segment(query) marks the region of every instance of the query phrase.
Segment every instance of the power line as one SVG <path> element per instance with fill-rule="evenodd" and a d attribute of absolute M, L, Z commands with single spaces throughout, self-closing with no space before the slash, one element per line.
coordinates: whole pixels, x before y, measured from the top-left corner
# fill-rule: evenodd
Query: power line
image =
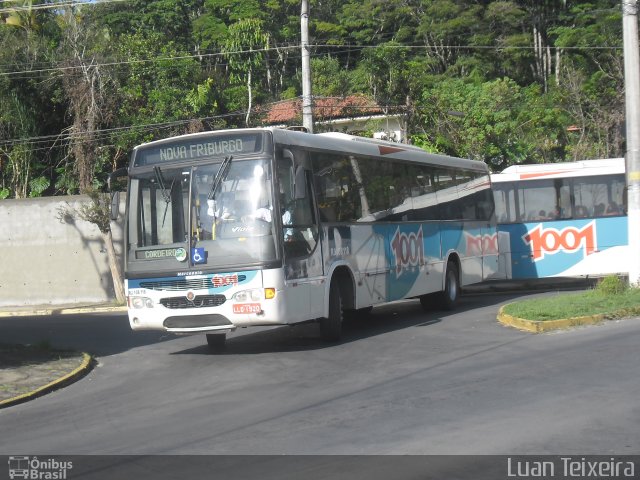
<path fill-rule="evenodd" d="M 298 50 L 300 45 L 291 45 L 258 49 L 240 50 L 229 52 L 203 53 L 184 55 L 118 61 L 99 63 L 89 65 L 94 68 L 148 63 L 167 61 L 210 58 L 255 53 L 271 52 L 285 50 Z M 341 53 L 370 49 L 384 48 L 391 49 L 416 49 L 429 50 L 435 48 L 427 45 L 339 45 L 315 44 L 309 46 L 314 48 L 335 49 L 345 49 Z M 535 46 L 508 46 L 486 45 L 438 45 L 437 49 L 480 50 L 494 50 L 498 51 L 517 50 L 534 50 Z M 8 72 L 0 72 L 0 76 L 15 76 L 25 74 L 29 74 L 26 78 L 32 78 L 33 74 L 57 71 L 61 72 L 87 68 L 79 64 L 78 66 L 58 66 L 28 70 L 20 70 Z M 593 46 L 553 47 L 549 46 L 552 50 L 575 51 L 603 51 L 622 50 L 622 46 Z M 314 54 L 315 58 L 324 54 Z"/>
<path fill-rule="evenodd" d="M 10 147 L 18 145 L 40 145 L 60 142 L 62 147 L 63 143 L 84 138 L 89 136 L 93 136 L 93 140 L 97 141 L 105 139 L 116 133 L 134 131 L 150 131 L 175 127 L 188 124 L 197 121 L 204 122 L 208 121 L 234 117 L 244 117 L 247 111 L 237 111 L 219 115 L 186 119 L 173 121 L 100 129 L 89 132 L 63 133 L 52 135 L 48 135 L 32 137 L 0 140 L 0 147 Z M 313 108 L 317 110 L 326 110 L 334 108 L 347 108 L 350 112 L 359 111 L 366 112 L 372 110 L 393 109 L 395 110 L 407 107 L 403 105 L 376 105 L 364 106 L 350 105 L 346 106 L 340 103 L 330 104 L 327 103 Z M 268 107 L 283 103 L 283 101 L 266 103 L 260 106 L 262 108 Z M 51 145 L 47 147 L 37 147 L 29 151 L 44 150 L 48 150 L 56 145 Z"/>

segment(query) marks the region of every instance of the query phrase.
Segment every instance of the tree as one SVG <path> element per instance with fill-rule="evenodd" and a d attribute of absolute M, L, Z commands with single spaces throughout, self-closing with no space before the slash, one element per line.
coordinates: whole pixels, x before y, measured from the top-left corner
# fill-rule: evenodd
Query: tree
<path fill-rule="evenodd" d="M 346 96 L 350 91 L 350 73 L 341 67 L 337 58 L 329 56 L 322 58 L 315 58 L 311 60 L 311 67 L 313 82 L 313 89 L 316 96 Z"/>
<path fill-rule="evenodd" d="M 610 2 L 597 1 L 589 5 L 573 5 L 570 10 L 573 17 L 572 26 L 559 26 L 551 30 L 556 37 L 555 45 L 565 52 L 558 79 L 559 91 L 563 96 L 562 103 L 571 117 L 573 133 L 570 138 L 569 157 L 573 159 L 618 157 L 624 155 L 624 96 L 620 94 L 624 89 L 623 55 L 620 46 L 622 20 L 620 8 L 610 9 L 606 8 Z M 595 44 L 600 48 L 592 48 Z"/>
<path fill-rule="evenodd" d="M 46 161 L 51 153 L 42 143 L 36 144 L 32 139 L 45 132 L 54 125 L 59 127 L 59 123 L 52 119 L 51 93 L 55 88 L 55 81 L 48 81 L 40 75 L 31 73 L 42 62 L 48 60 L 57 40 L 57 29 L 51 14 L 32 8 L 32 1 L 26 2 L 8 2 L 2 5 L 10 12 L 0 15 L 0 62 L 9 72 L 0 78 L 0 198 L 14 197 L 19 198 L 42 195 L 49 187 L 51 182 Z M 46 40 L 42 37 L 48 35 Z"/>
<path fill-rule="evenodd" d="M 63 75 L 63 87 L 68 103 L 68 114 L 72 120 L 72 125 L 68 128 L 70 152 L 74 159 L 74 165 L 80 191 L 85 192 L 92 188 L 94 182 L 95 170 L 97 162 L 97 149 L 96 132 L 99 128 L 103 117 L 103 107 L 105 103 L 105 94 L 107 80 L 103 74 L 100 65 L 101 61 L 93 47 L 101 31 L 97 31 L 88 23 L 83 21 L 83 17 L 71 7 L 65 10 L 64 19 L 64 40 L 62 45 L 65 68 Z"/>
<path fill-rule="evenodd" d="M 102 193 L 93 189 L 89 189 L 86 193 L 89 197 L 89 202 L 82 205 L 77 209 L 69 207 L 60 207 L 57 213 L 57 217 L 62 221 L 68 217 L 74 219 L 77 217 L 83 220 L 91 223 L 98 227 L 102 237 L 106 249 L 109 268 L 111 273 L 117 302 L 123 305 L 126 301 L 126 295 L 124 289 L 122 269 L 116 255 L 111 228 L 111 202 L 109 193 Z"/>
<path fill-rule="evenodd" d="M 299 0 L 133 0 L 36 9 L 47 1 L 7 0 L 0 12 L 0 179 L 0 197 L 75 192 L 93 186 L 99 186 L 108 172 L 123 165 L 133 145 L 163 136 L 216 128 L 250 124 L 256 104 L 298 96 L 300 90 L 299 31 Z M 408 131 L 422 135 L 417 141 L 437 149 L 467 151 L 482 158 L 497 158 L 496 163 L 622 155 L 623 144 L 621 125 L 622 56 L 619 0 L 404 0 L 393 2 L 378 0 L 310 0 L 312 61 L 316 95 L 364 94 L 383 104 L 396 106 L 406 113 Z M 519 87 L 498 88 L 505 116 L 518 115 L 512 122 L 480 125 L 497 120 L 496 115 L 481 115 L 469 95 L 485 95 L 497 81 Z M 472 142 L 459 131 L 468 127 L 477 138 Z M 466 113 L 464 118 L 448 115 L 451 110 Z M 515 145 L 506 131 L 518 132 Z M 490 144 L 503 153 L 486 151 Z M 474 123 L 466 114 L 474 109 Z"/>
<path fill-rule="evenodd" d="M 512 164 L 557 161 L 563 159 L 564 137 L 563 127 L 567 120 L 561 108 L 553 105 L 550 97 L 542 95 L 539 85 L 523 88 L 508 78 L 489 82 L 477 83 L 454 80 L 443 82 L 425 94 L 419 105 L 427 143 L 433 145 L 441 152 L 484 161 L 496 172 Z"/>
<path fill-rule="evenodd" d="M 10 196 L 17 198 L 25 198 L 29 196 L 37 196 L 49 187 L 49 180 L 43 176 L 37 176 L 35 156 L 32 145 L 28 140 L 16 140 L 0 145 L 0 167 L 3 183 L 0 187 L 0 198 L 6 198 Z M 27 139 L 34 136 L 36 131 L 35 117 L 28 107 L 18 97 L 14 91 L 8 96 L 3 99 L 3 105 L 0 109 L 0 138 L 22 138 Z"/>
<path fill-rule="evenodd" d="M 228 62 L 232 80 L 245 83 L 247 91 L 247 106 L 245 120 L 245 125 L 248 126 L 252 108 L 253 98 L 253 80 L 255 72 L 264 66 L 265 56 L 264 52 L 269 46 L 269 34 L 263 30 L 263 21 L 256 19 L 249 18 L 238 21 L 229 27 L 228 35 L 223 47 Z"/>

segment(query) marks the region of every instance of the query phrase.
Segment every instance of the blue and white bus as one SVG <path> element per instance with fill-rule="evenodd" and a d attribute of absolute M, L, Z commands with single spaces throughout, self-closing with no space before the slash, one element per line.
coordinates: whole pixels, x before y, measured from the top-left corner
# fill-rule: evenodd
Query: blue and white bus
<path fill-rule="evenodd" d="M 491 176 L 495 199 L 502 269 L 506 271 L 507 279 L 530 279 L 550 277 L 596 277 L 627 272 L 626 253 L 628 242 L 627 232 L 625 164 L 622 158 L 561 163 L 511 166 L 500 173 Z"/>
<path fill-rule="evenodd" d="M 452 309 L 463 286 L 496 276 L 498 267 L 497 235 L 489 173 L 485 163 L 427 153 L 417 147 L 350 136 L 345 134 L 314 134 L 282 129 L 268 128 L 218 131 L 186 135 L 143 144 L 133 149 L 129 169 L 125 259 L 125 277 L 130 325 L 135 330 L 154 329 L 183 334 L 203 333 L 212 347 L 224 346 L 225 334 L 239 327 L 289 324 L 318 319 L 322 336 L 330 341 L 340 339 L 343 316 L 399 299 L 418 298 L 425 308 L 437 303 Z"/>

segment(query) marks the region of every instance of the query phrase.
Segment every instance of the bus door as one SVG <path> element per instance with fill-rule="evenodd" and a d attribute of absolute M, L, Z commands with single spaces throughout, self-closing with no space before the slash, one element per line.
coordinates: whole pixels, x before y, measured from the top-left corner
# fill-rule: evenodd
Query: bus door
<path fill-rule="evenodd" d="M 324 275 L 318 218 L 316 214 L 312 176 L 307 151 L 285 148 L 276 153 L 277 159 L 279 202 L 282 225 L 282 237 L 285 282 L 288 292 L 288 301 L 293 311 L 300 312 L 300 317 L 311 318 L 322 315 L 324 311 L 324 296 L 318 294 L 323 285 Z"/>

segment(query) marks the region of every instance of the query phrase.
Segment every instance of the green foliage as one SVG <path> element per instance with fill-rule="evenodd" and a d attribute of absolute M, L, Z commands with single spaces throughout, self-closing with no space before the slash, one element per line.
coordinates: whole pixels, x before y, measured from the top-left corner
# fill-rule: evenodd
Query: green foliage
<path fill-rule="evenodd" d="M 241 83 L 246 82 L 252 74 L 257 73 L 257 70 L 263 65 L 265 52 L 263 50 L 269 47 L 269 36 L 263 29 L 263 22 L 257 19 L 248 18 L 237 21 L 229 27 L 228 34 L 223 49 L 226 55 L 231 72 L 231 79 Z"/>
<path fill-rule="evenodd" d="M 31 197 L 40 197 L 49 187 L 51 183 L 49 178 L 43 177 L 45 176 L 41 176 L 33 179 L 29 182 L 29 186 L 30 190 L 29 195 Z"/>
<path fill-rule="evenodd" d="M 562 153 L 562 138 L 554 138 L 552 131 L 561 131 L 565 113 L 547 100 L 551 97 L 542 95 L 538 86 L 522 88 L 510 79 L 500 79 L 490 82 L 472 82 L 461 80 L 452 80 L 440 83 L 424 95 L 419 105 L 424 124 L 434 125 L 429 136 L 430 143 L 441 151 L 484 161 L 495 170 L 500 170 L 511 164 L 528 162 L 557 161 Z"/>
<path fill-rule="evenodd" d="M 250 112 L 259 105 L 300 96 L 300 0 L 132 0 L 125 2 L 101 2 L 57 9 L 35 9 L 0 15 L 0 169 L 0 198 L 78 192 L 78 157 L 86 157 L 90 184 L 99 187 L 109 172 L 125 164 L 133 145 L 174 134 L 249 124 Z M 562 1 L 506 0 L 411 0 L 396 2 L 376 0 L 309 0 L 313 93 L 317 96 L 368 95 L 389 112 L 403 114 L 412 141 L 425 149 L 484 160 L 496 171 L 512 164 L 624 155 L 621 10 L 619 0 Z M 81 87 L 91 85 L 84 79 L 92 78 L 101 102 L 85 131 L 92 132 L 81 151 L 68 135 L 84 120 Z M 579 134 L 567 132 L 569 125 L 578 127 Z"/>
<path fill-rule="evenodd" d="M 107 233 L 111 230 L 110 223 L 110 195 L 107 193 L 102 193 L 96 190 L 89 190 L 85 193 L 91 198 L 89 202 L 79 207 L 76 212 L 78 217 L 97 226 L 102 233 Z"/>
<path fill-rule="evenodd" d="M 205 110 L 206 107 L 215 107 L 216 103 L 213 96 L 213 79 L 207 78 L 203 83 L 198 85 L 191 91 L 187 94 L 186 101 L 193 111 L 193 113 L 197 114 Z"/>
<path fill-rule="evenodd" d="M 426 135 L 411 135 L 411 144 L 417 146 L 430 153 L 444 153 L 439 151 L 436 145 L 429 141 Z"/>
<path fill-rule="evenodd" d="M 595 291 L 603 295 L 619 295 L 625 293 L 629 288 L 628 284 L 620 278 L 616 276 L 611 275 L 604 278 L 596 285 Z"/>
<path fill-rule="evenodd" d="M 296 88 L 292 86 L 293 87 L 288 87 L 287 89 L 282 92 L 281 97 L 283 100 L 292 99 L 298 97 L 298 92 Z"/>
<path fill-rule="evenodd" d="M 588 291 L 576 294 L 558 294 L 550 296 L 539 297 L 535 299 L 516 302 L 505 306 L 504 313 L 520 318 L 539 321 L 554 320 L 583 316 L 604 315 L 609 318 L 614 318 L 640 314 L 640 289 L 627 289 L 622 292 L 614 294 L 608 293 L 604 294 L 596 290 Z"/>
<path fill-rule="evenodd" d="M 348 94 L 350 90 L 350 83 L 349 74 L 339 63 L 338 59 L 334 57 L 329 56 L 324 58 L 315 58 L 311 60 L 311 69 L 313 81 L 313 91 L 315 96 L 344 96 Z"/>

